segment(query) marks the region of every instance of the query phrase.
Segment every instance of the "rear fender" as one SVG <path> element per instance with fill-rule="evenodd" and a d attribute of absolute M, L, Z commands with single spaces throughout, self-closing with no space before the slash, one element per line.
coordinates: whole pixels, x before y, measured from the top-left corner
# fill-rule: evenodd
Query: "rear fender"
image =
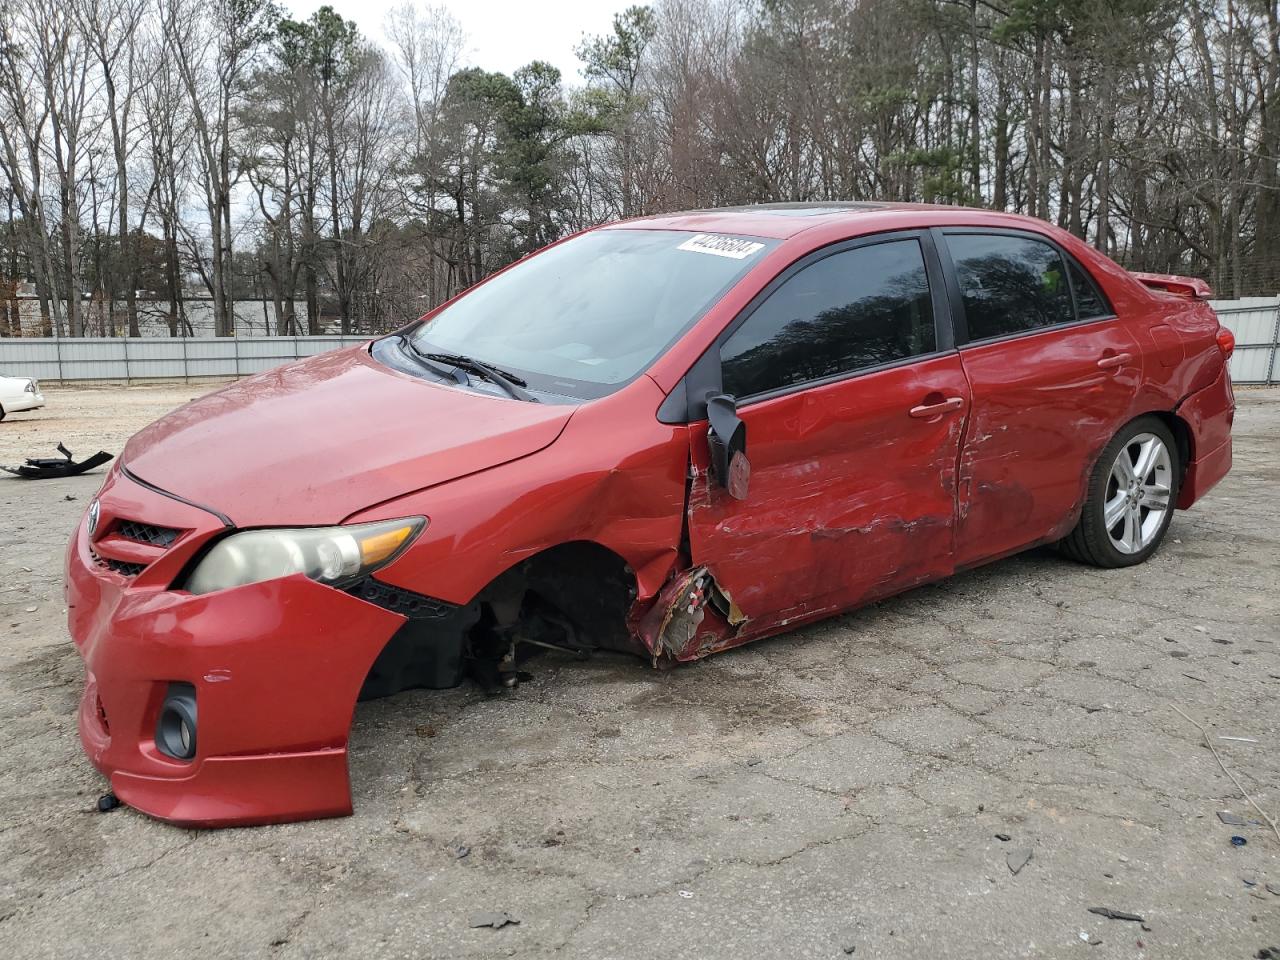
<path fill-rule="evenodd" d="M 1187 426 L 1190 436 L 1191 459 L 1187 466 L 1177 503 L 1178 509 L 1188 509 L 1228 473 L 1231 465 L 1231 434 L 1235 409 L 1234 396 L 1228 372 L 1224 363 L 1211 383 L 1192 393 L 1179 404 L 1175 412 Z"/>

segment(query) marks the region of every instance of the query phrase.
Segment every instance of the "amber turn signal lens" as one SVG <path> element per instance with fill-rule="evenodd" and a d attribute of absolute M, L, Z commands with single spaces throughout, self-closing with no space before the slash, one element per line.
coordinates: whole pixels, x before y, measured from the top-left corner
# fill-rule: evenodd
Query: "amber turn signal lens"
<path fill-rule="evenodd" d="M 378 533 L 360 541 L 362 565 L 367 566 L 379 563 L 389 557 L 411 536 L 415 529 L 413 525 L 408 524 L 400 528 L 386 532 Z"/>

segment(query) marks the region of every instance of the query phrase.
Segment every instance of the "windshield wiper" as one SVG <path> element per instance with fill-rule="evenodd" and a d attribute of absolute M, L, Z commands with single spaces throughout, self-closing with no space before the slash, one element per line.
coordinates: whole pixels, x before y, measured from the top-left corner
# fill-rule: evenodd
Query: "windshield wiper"
<path fill-rule="evenodd" d="M 423 351 L 417 346 L 412 337 L 406 334 L 401 334 L 400 339 L 403 346 L 424 366 L 443 378 L 451 380 L 462 386 L 470 386 L 470 380 L 465 371 L 460 365 L 442 363 Z"/>
<path fill-rule="evenodd" d="M 537 398 L 525 390 L 527 382 L 517 376 L 474 358 L 459 354 L 430 352 L 421 355 L 430 360 L 447 364 L 476 373 L 502 387 L 514 398 L 529 402 L 539 402 Z"/>

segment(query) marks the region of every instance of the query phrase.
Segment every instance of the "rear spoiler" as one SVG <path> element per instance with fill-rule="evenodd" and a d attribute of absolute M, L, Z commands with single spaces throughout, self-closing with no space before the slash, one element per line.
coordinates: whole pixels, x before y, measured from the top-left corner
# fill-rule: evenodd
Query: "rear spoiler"
<path fill-rule="evenodd" d="M 1197 278 L 1173 275 L 1132 272 L 1132 276 L 1149 288 L 1185 298 L 1206 300 L 1212 297 L 1212 290 L 1206 281 Z"/>

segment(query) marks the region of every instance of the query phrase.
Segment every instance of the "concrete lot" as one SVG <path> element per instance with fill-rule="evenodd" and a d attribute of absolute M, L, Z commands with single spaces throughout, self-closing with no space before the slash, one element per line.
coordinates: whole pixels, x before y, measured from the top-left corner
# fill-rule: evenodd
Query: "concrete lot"
<path fill-rule="evenodd" d="M 342 820 L 219 832 L 177 830 L 131 811 L 93 812 L 104 783 L 80 754 L 74 717 L 82 671 L 65 631 L 60 579 L 63 544 L 102 476 L 39 482 L 0 479 L 0 937 L 10 957 L 330 957 L 711 958 L 942 957 L 1245 958 L 1280 942 L 1280 844 L 1263 825 L 1224 826 L 1219 809 L 1259 821 L 1175 705 L 1206 726 L 1225 762 L 1268 814 L 1280 816 L 1280 392 L 1240 391 L 1235 471 L 1204 503 L 1177 517 L 1163 550 L 1147 565 L 1121 572 L 1093 571 L 1040 550 L 794 633 L 664 674 L 616 655 L 581 664 L 551 655 L 532 662 L 535 680 L 496 700 L 468 687 L 444 693 L 413 692 L 359 707 L 352 739 L 356 816 Z M 127 434 L 206 387 L 46 390 L 49 408 L 0 423 L 0 464 L 47 451 L 61 438 L 78 454 L 119 449 Z M 502 930 L 469 928 L 470 915 L 505 910 L 521 921 Z M 1088 913 L 1095 905 L 1142 914 L 1146 926 Z M 1028 849 L 1033 857 L 1015 876 L 1007 860 Z"/>

